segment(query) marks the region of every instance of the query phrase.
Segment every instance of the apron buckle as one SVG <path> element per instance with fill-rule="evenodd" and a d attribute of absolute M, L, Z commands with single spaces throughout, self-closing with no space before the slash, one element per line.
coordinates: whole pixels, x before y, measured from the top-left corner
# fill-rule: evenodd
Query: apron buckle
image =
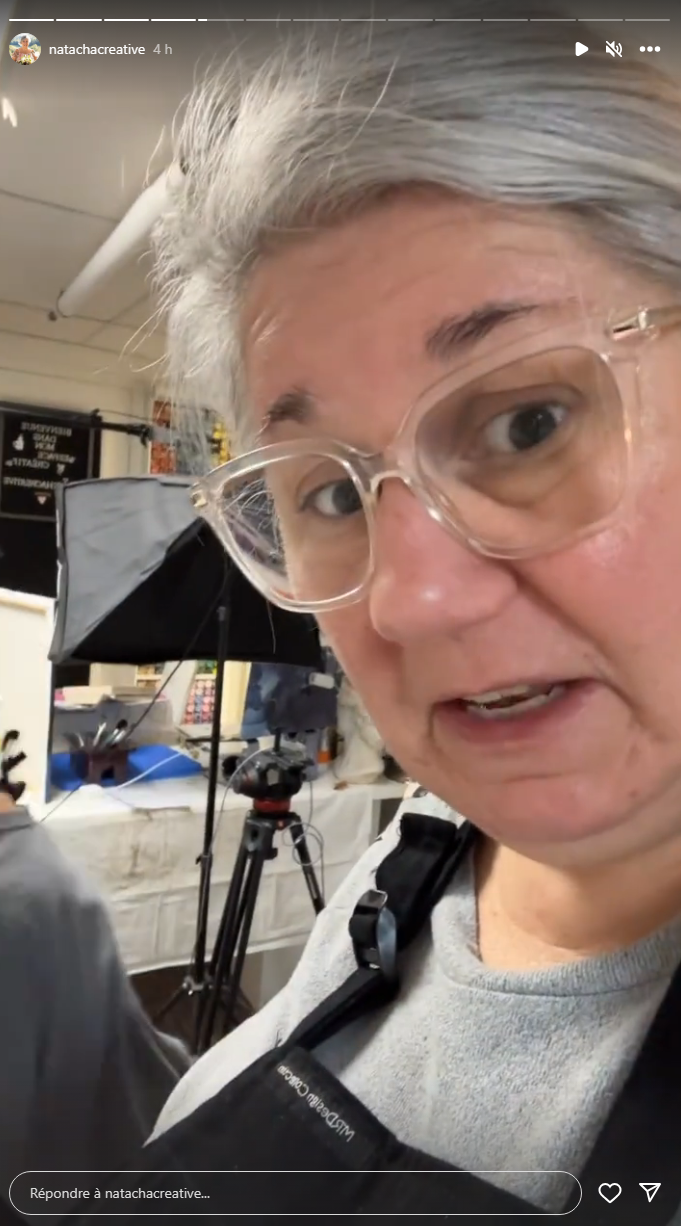
<path fill-rule="evenodd" d="M 356 960 L 359 967 L 379 970 L 385 980 L 392 982 L 397 981 L 397 924 L 394 915 L 387 905 L 388 897 L 385 891 L 370 889 L 362 896 L 355 907 L 349 925 L 349 932 L 352 940 Z"/>

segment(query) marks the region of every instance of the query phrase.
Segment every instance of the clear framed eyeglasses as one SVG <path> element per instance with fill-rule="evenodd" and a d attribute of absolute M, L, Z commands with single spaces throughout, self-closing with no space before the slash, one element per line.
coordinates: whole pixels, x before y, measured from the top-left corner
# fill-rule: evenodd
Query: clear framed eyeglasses
<path fill-rule="evenodd" d="M 304 612 L 330 611 L 363 599 L 370 583 L 375 559 L 374 523 L 381 486 L 386 479 L 401 479 L 440 525 L 476 552 L 499 559 L 522 559 L 553 551 L 601 529 L 617 511 L 627 486 L 634 430 L 639 416 L 640 343 L 681 322 L 681 306 L 641 309 L 626 319 L 548 329 L 464 366 L 429 389 L 409 410 L 392 444 L 382 454 L 368 454 L 329 438 L 306 438 L 264 446 L 227 462 L 196 484 L 191 494 L 195 508 L 210 524 L 237 565 L 262 594 L 282 608 Z M 585 332 L 596 337 L 596 345 L 582 343 Z"/>

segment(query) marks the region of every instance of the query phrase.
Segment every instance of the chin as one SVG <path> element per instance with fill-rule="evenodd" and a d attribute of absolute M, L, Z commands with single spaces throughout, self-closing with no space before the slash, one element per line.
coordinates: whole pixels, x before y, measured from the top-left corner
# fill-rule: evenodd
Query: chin
<path fill-rule="evenodd" d="M 569 777 L 517 779 L 491 785 L 473 785 L 467 780 L 441 781 L 431 789 L 490 838 L 523 854 L 556 862 L 578 858 L 600 847 L 615 855 L 632 812 L 624 799 L 613 794 L 611 779 L 606 792 L 596 779 Z"/>

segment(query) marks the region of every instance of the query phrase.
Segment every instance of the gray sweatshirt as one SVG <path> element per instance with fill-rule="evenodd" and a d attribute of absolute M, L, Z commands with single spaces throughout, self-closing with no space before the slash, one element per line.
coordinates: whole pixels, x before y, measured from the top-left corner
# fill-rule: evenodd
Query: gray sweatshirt
<path fill-rule="evenodd" d="M 190 1063 L 182 1045 L 157 1033 L 143 1011 L 122 966 L 107 911 L 97 892 L 67 863 L 45 829 L 20 808 L 11 813 L 0 813 L 0 1216 L 11 1180 L 21 1171 L 121 1169 L 133 1159 L 173 1087 Z"/>
<path fill-rule="evenodd" d="M 318 1050 L 323 1063 L 402 1141 L 467 1170 L 513 1172 L 580 1171 L 641 1044 L 681 955 L 681 920 L 626 951 L 531 972 L 496 971 L 483 966 L 478 956 L 476 907 L 472 865 L 461 869 L 432 915 L 429 927 L 407 956 L 400 1001 L 380 1018 L 361 1020 Z M 203 1056 L 175 1090 L 157 1124 L 156 1135 L 189 1113 L 290 1032 L 300 1019 L 343 981 L 356 967 L 348 932 L 348 918 L 362 893 L 373 886 L 373 870 L 398 840 L 399 813 L 393 824 L 362 858 L 316 922 L 309 944 L 287 987 L 260 1012 Z M 564 1177 L 530 1174 L 489 1177 L 547 1210 L 559 1211 L 568 1193 Z M 427 798 L 404 806 L 455 818 L 441 803 Z M 639 1199 L 645 1205 L 643 1192 L 635 1185 L 622 1193 Z"/>

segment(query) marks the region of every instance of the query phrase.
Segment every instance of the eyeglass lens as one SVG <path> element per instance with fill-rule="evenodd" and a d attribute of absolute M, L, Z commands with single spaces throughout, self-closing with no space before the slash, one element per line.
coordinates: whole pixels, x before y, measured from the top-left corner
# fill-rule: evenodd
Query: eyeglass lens
<path fill-rule="evenodd" d="M 620 393 L 610 367 L 604 359 L 589 350 L 564 348 L 521 358 L 447 391 L 424 410 L 414 435 L 413 469 L 417 480 L 446 522 L 491 553 L 538 552 L 553 547 L 607 516 L 618 503 L 626 476 L 627 448 Z M 320 452 L 277 459 L 224 485 L 218 515 L 232 547 L 257 573 L 273 594 L 304 603 L 327 601 L 350 593 L 365 581 L 371 565 L 370 500 L 352 467 L 324 454 L 321 442 Z"/>

